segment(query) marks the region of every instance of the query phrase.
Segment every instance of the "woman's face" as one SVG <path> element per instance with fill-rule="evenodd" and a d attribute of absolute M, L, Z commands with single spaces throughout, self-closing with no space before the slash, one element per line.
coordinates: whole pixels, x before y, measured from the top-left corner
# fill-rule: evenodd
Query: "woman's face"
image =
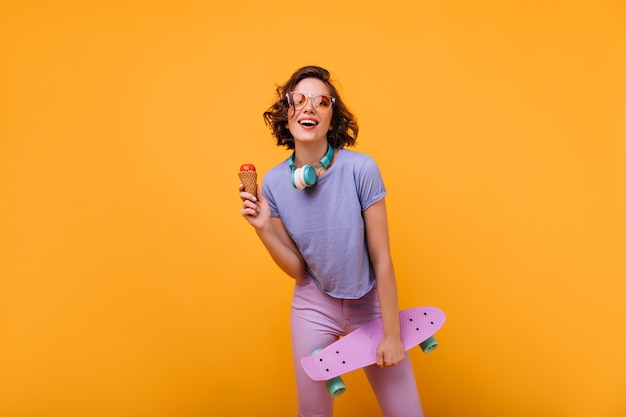
<path fill-rule="evenodd" d="M 333 114 L 332 103 L 329 98 L 330 94 L 329 90 L 326 84 L 317 78 L 305 78 L 299 82 L 289 94 L 290 106 L 288 116 L 288 128 L 296 141 L 303 141 L 312 142 L 320 140 L 326 141 L 328 131 L 332 128 L 331 123 Z"/>

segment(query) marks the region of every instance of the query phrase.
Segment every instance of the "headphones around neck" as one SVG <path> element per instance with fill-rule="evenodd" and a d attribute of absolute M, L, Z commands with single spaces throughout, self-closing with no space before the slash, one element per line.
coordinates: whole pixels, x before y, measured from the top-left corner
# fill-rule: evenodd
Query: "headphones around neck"
<path fill-rule="evenodd" d="M 295 168 L 295 150 L 289 160 L 289 165 L 291 172 L 291 182 L 293 186 L 299 190 L 309 187 L 315 184 L 317 180 L 317 174 L 314 166 L 307 164 L 300 168 Z M 330 165 L 334 155 L 334 149 L 329 142 L 327 153 L 320 161 L 320 165 L 325 169 Z"/>

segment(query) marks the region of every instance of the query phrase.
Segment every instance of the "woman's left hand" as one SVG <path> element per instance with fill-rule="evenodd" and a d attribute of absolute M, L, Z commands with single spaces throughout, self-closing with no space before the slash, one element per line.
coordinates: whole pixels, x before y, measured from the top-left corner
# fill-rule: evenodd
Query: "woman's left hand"
<path fill-rule="evenodd" d="M 405 356 L 405 352 L 404 347 L 399 337 L 383 337 L 377 348 L 376 357 L 377 355 L 377 360 L 376 364 L 381 367 L 395 366 L 404 360 Z"/>

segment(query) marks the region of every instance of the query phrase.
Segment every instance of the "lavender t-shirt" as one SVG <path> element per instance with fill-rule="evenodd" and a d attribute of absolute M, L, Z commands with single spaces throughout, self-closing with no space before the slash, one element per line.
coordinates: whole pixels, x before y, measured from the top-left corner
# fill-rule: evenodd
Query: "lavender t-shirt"
<path fill-rule="evenodd" d="M 313 186 L 299 191 L 291 184 L 291 173 L 287 159 L 266 173 L 263 180 L 262 192 L 269 203 L 272 216 L 281 218 L 286 230 L 297 246 L 306 263 L 306 275 L 314 281 L 322 291 L 336 298 L 356 299 L 366 294 L 374 286 L 375 276 L 369 257 L 362 212 L 385 196 L 386 190 L 378 166 L 372 158 L 364 154 L 339 148 L 333 165 Z"/>

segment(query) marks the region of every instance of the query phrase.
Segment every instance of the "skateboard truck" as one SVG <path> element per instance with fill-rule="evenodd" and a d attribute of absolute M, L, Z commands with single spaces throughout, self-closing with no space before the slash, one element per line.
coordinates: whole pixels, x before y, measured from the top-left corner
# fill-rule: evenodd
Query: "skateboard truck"
<path fill-rule="evenodd" d="M 419 345 L 421 349 L 424 353 L 429 353 L 436 349 L 438 347 L 438 343 L 435 337 L 433 336 L 432 336 L 427 339 L 419 344 Z"/>

